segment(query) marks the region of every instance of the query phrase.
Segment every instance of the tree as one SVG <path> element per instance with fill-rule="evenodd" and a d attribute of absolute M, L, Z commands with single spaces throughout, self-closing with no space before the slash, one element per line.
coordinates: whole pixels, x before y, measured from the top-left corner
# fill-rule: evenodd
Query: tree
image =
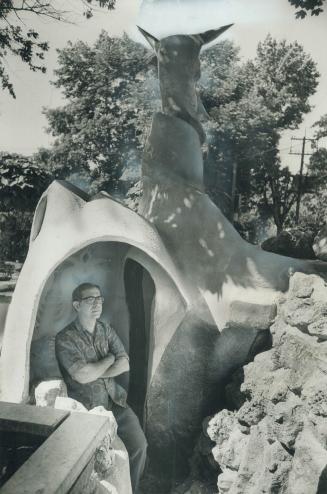
<path fill-rule="evenodd" d="M 283 230 L 286 221 L 292 208 L 296 201 L 298 193 L 298 188 L 295 175 L 294 177 L 288 168 L 280 166 L 279 159 L 267 174 L 266 169 L 260 169 L 254 174 L 253 179 L 254 185 L 252 187 L 260 190 L 260 194 L 249 202 L 249 206 L 256 206 L 261 217 L 272 217 L 277 229 L 277 235 Z"/>
<path fill-rule="evenodd" d="M 294 128 L 300 123 L 304 112 L 311 110 L 307 99 L 315 92 L 318 76 L 315 64 L 298 43 L 288 44 L 284 41 L 277 42 L 269 36 L 258 47 L 257 55 L 254 60 L 244 63 L 239 62 L 237 47 L 229 41 L 224 41 L 202 54 L 202 98 L 211 118 L 207 126 L 209 149 L 205 165 L 205 179 L 208 192 L 226 214 L 231 208 L 231 190 L 233 182 L 233 170 L 237 168 L 236 193 L 247 204 L 254 195 L 257 199 L 257 208 L 264 207 L 260 197 L 273 197 L 276 222 L 283 222 L 287 206 L 285 201 L 277 206 L 276 201 L 279 196 L 276 191 L 268 193 L 267 187 L 274 185 L 276 190 L 277 180 L 286 181 L 286 172 L 281 172 L 278 156 L 278 145 L 281 131 L 287 128 Z M 42 161 L 60 178 L 69 178 L 79 185 L 83 184 L 91 193 L 103 187 L 111 193 L 127 191 L 122 186 L 122 179 L 128 174 L 134 177 L 130 184 L 139 180 L 141 155 L 145 140 L 145 131 L 149 125 L 154 111 L 160 106 L 155 57 L 142 47 L 130 41 L 126 36 L 122 39 L 111 38 L 103 32 L 92 48 L 83 43 L 71 44 L 59 53 L 59 68 L 56 72 L 55 86 L 61 88 L 68 102 L 64 107 L 46 111 L 49 123 L 49 130 L 56 139 L 54 146 L 39 153 Z M 261 177 L 257 184 L 252 180 L 255 174 Z M 269 180 L 272 168 L 275 172 L 274 181 Z"/>
<path fill-rule="evenodd" d="M 326 188 L 327 170 L 327 149 L 324 147 L 320 147 L 314 146 L 314 152 L 312 153 L 308 167 L 308 177 L 310 181 L 310 186 L 312 190 L 320 191 Z M 327 137 L 327 115 L 323 115 L 312 127 L 316 127 L 315 138 L 318 143 L 319 139 Z"/>
<path fill-rule="evenodd" d="M 93 47 L 81 42 L 70 44 L 59 52 L 59 64 L 54 85 L 62 90 L 67 100 L 67 104 L 61 108 L 46 110 L 49 126 L 49 131 L 56 139 L 53 147 L 48 150 L 41 150 L 38 155 L 58 177 L 67 178 L 87 188 L 90 193 L 102 188 L 113 194 L 119 190 L 123 191 L 121 177 L 127 174 L 127 169 L 137 179 L 140 174 L 141 153 L 144 145 L 144 130 L 150 123 L 155 106 L 159 100 L 158 86 L 155 81 L 155 60 L 144 47 L 133 42 L 125 35 L 122 39 L 112 38 L 103 32 Z"/>
<path fill-rule="evenodd" d="M 45 53 L 49 48 L 48 42 L 39 40 L 39 33 L 32 27 L 27 28 L 27 19 L 29 22 L 29 16 L 47 17 L 58 21 L 65 20 L 65 16 L 66 12 L 55 7 L 55 2 L 36 0 L 22 0 L 18 1 L 10 0 L 1 0 L 0 5 L 0 80 L 3 89 L 8 90 L 11 96 L 15 98 L 15 94 L 13 85 L 6 70 L 4 61 L 7 55 L 11 54 L 19 57 L 22 62 L 27 64 L 31 70 L 45 72 L 46 68 L 43 63 Z M 110 10 L 114 8 L 115 4 L 115 0 L 95 0 L 100 7 L 106 7 Z M 85 6 L 84 15 L 88 18 L 92 16 L 92 0 L 85 0 Z"/>
<path fill-rule="evenodd" d="M 305 230 L 311 230 L 314 236 L 318 233 L 321 228 L 326 225 L 327 209 L 327 191 L 326 187 L 318 189 L 314 194 L 305 194 L 302 201 L 301 205 L 300 216 L 300 226 Z"/>
<path fill-rule="evenodd" d="M 233 178 L 237 166 L 237 189 L 240 194 L 241 188 L 248 189 L 247 177 L 253 162 L 266 157 L 271 150 L 275 151 L 274 143 L 276 138 L 270 131 L 274 127 L 270 115 L 263 106 L 261 100 L 257 98 L 246 65 L 240 63 L 238 56 L 238 48 L 228 40 L 218 44 L 210 50 L 204 52 L 202 56 L 202 99 L 211 119 L 207 125 L 209 148 L 208 157 L 205 163 L 205 174 L 207 190 L 218 206 L 229 216 L 233 206 Z"/>
<path fill-rule="evenodd" d="M 276 201 L 279 196 L 276 192 L 277 180 L 284 181 L 283 188 L 289 179 L 285 171 L 281 172 L 278 154 L 278 145 L 281 131 L 297 127 L 305 114 L 311 109 L 308 99 L 315 92 L 319 76 L 315 63 L 297 42 L 289 44 L 284 41 L 276 41 L 270 35 L 258 47 L 256 57 L 244 64 L 239 63 L 236 50 L 229 46 L 224 56 L 228 61 L 222 69 L 219 56 L 221 45 L 217 45 L 210 51 L 204 53 L 205 69 L 218 63 L 215 70 L 219 72 L 219 77 L 206 77 L 203 86 L 203 98 L 212 120 L 209 130 L 209 137 L 210 146 L 207 175 L 209 179 L 209 187 L 214 188 L 215 182 L 219 182 L 218 188 L 224 190 L 214 199 L 226 214 L 234 206 L 232 189 L 233 177 L 236 173 L 236 196 L 241 197 L 244 204 L 251 204 L 251 198 L 258 198 L 257 209 L 264 205 L 259 197 L 268 196 Z M 274 209 L 278 229 L 287 208 L 285 203 L 277 206 L 275 202 Z M 267 196 L 267 187 L 271 188 Z M 220 199 L 225 197 L 228 201 Z M 257 180 L 252 180 L 255 175 Z"/>
<path fill-rule="evenodd" d="M 323 147 L 314 152 L 310 158 L 310 161 L 308 167 L 309 176 L 312 178 L 316 178 L 316 187 L 321 187 L 326 186 L 327 170 L 327 149 Z"/>
<path fill-rule="evenodd" d="M 287 43 L 286 40 L 278 41 L 268 35 L 264 41 L 258 45 L 256 58 L 248 63 L 248 67 L 253 78 L 253 83 L 257 88 L 257 96 L 262 99 L 265 106 L 271 113 L 275 121 L 276 128 L 280 130 L 297 128 L 303 119 L 303 115 L 311 110 L 311 106 L 308 100 L 315 92 L 318 85 L 319 74 L 316 64 L 309 54 L 305 53 L 303 48 L 298 42 Z"/>
<path fill-rule="evenodd" d="M 315 138 L 318 140 L 324 137 L 327 137 L 327 114 L 325 114 L 316 122 L 314 123 L 313 127 L 316 127 Z"/>
<path fill-rule="evenodd" d="M 308 167 L 308 173 L 306 179 L 308 183 L 307 188 L 308 193 L 304 195 L 301 208 L 300 223 L 303 227 L 311 229 L 315 235 L 326 224 L 327 210 L 327 190 L 326 186 L 327 180 L 327 149 L 324 147 L 320 147 L 314 151 L 310 158 L 310 161 Z M 323 115 L 314 125 L 316 128 L 315 137 L 319 139 L 327 136 L 327 115 Z"/>
<path fill-rule="evenodd" d="M 288 0 L 291 5 L 298 9 L 300 9 L 296 11 L 296 17 L 302 19 L 306 17 L 308 12 L 309 13 L 313 16 L 314 15 L 318 15 L 323 12 L 323 8 L 325 0 Z"/>
<path fill-rule="evenodd" d="M 27 251 L 29 234 L 34 210 L 41 195 L 52 179 L 51 175 L 35 164 L 31 158 L 26 157 L 16 154 L 12 154 L 0 153 L 0 259 L 13 260 L 24 260 Z"/>
<path fill-rule="evenodd" d="M 16 154 L 0 153 L 0 211 L 9 211 L 13 210 L 30 211 L 34 211 L 36 204 L 44 190 L 49 184 L 51 180 L 51 175 L 40 167 L 30 158 Z"/>

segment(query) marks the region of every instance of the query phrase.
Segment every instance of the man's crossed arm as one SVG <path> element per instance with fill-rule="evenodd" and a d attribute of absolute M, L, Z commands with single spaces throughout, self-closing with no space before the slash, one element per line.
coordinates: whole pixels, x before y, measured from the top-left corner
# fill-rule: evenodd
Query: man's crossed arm
<path fill-rule="evenodd" d="M 129 371 L 129 359 L 125 356 L 119 356 L 115 357 L 111 352 L 107 356 L 97 362 L 84 364 L 84 366 L 73 373 L 71 375 L 73 379 L 82 384 L 89 383 L 99 378 L 103 378 L 114 377 Z"/>

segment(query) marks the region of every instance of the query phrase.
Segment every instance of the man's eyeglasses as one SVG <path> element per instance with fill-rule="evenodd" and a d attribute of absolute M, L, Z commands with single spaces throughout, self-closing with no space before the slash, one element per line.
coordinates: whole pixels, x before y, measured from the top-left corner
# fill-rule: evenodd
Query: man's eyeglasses
<path fill-rule="evenodd" d="M 87 297 L 81 298 L 81 301 L 85 301 L 88 305 L 94 305 L 94 303 L 103 303 L 104 301 L 104 297 L 102 296 L 91 296 Z"/>

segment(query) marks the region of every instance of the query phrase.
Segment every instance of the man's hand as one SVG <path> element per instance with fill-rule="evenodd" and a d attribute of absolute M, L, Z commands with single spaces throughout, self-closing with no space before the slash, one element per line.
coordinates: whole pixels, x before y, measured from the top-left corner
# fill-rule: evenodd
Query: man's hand
<path fill-rule="evenodd" d="M 119 355 L 115 360 L 113 364 L 107 369 L 101 377 L 115 377 L 121 374 L 129 371 L 129 359 L 124 356 L 119 357 Z"/>

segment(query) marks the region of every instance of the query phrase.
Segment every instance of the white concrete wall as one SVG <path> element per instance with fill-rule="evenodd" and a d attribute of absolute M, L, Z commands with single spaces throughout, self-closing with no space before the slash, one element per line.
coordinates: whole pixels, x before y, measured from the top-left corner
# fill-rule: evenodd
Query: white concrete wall
<path fill-rule="evenodd" d="M 75 318 L 75 312 L 72 306 L 71 294 L 74 288 L 83 282 L 90 282 L 99 285 L 105 299 L 101 318 L 110 321 L 126 345 L 128 344 L 128 312 L 125 299 L 123 276 L 123 260 L 129 246 L 123 243 L 109 242 L 100 242 L 85 247 L 72 255 L 56 268 L 47 281 L 41 296 L 33 337 L 33 340 L 48 336 L 53 336 Z"/>

